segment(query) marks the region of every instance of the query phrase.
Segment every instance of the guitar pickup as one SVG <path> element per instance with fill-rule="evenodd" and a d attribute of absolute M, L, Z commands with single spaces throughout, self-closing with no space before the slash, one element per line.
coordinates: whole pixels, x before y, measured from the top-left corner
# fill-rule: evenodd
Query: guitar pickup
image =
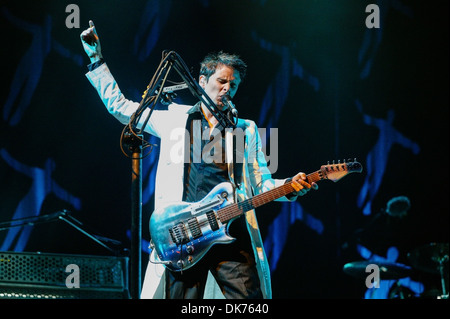
<path fill-rule="evenodd" d="M 219 227 L 218 222 L 215 214 L 214 211 L 211 211 L 206 214 L 208 219 L 208 221 L 213 232 L 214 231 L 219 229 Z"/>
<path fill-rule="evenodd" d="M 197 218 L 193 217 L 194 218 L 189 219 L 187 223 L 188 223 L 188 226 L 194 240 L 195 239 L 200 237 L 203 235 L 198 221 Z"/>

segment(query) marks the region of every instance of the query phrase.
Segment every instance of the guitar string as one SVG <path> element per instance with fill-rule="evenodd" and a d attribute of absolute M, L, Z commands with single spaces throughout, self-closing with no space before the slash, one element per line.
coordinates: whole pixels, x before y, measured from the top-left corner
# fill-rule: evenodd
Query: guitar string
<path fill-rule="evenodd" d="M 286 195 L 294 191 L 294 189 L 292 186 L 292 182 L 291 182 L 276 188 L 275 188 L 266 192 L 247 199 L 242 202 L 234 203 L 218 210 L 217 215 L 218 219 L 223 223 L 225 223 L 233 218 L 243 214 L 251 209 L 256 208 L 264 204 Z M 318 181 L 325 178 L 322 171 L 318 169 L 318 171 L 311 173 L 307 175 L 307 179 L 310 183 Z M 199 222 L 199 226 L 202 227 L 210 223 L 206 220 L 202 220 L 204 221 Z M 342 167 L 344 170 L 346 169 Z"/>
<path fill-rule="evenodd" d="M 286 195 L 294 191 L 294 189 L 291 182 L 286 184 L 268 191 L 264 193 L 257 195 L 242 202 L 232 204 L 225 207 L 221 209 L 217 212 L 219 219 L 223 223 L 228 221 L 233 218 L 238 216 L 252 209 L 252 208 L 256 208 L 268 202 L 276 199 Z M 306 176 L 310 182 L 315 182 L 321 179 L 320 171 L 316 171 Z"/>
<path fill-rule="evenodd" d="M 263 204 L 283 196 L 293 191 L 294 190 L 290 182 L 280 187 L 258 195 L 254 197 L 248 199 L 242 202 L 236 203 L 225 207 L 217 212 L 220 220 L 223 222 L 225 222 L 246 212 Z"/>

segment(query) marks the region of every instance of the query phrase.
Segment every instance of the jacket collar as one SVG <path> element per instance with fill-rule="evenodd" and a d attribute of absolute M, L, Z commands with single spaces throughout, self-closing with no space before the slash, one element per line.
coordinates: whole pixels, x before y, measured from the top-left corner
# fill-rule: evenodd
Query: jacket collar
<path fill-rule="evenodd" d="M 198 102 L 193 106 L 189 109 L 187 113 L 190 114 L 197 112 L 201 111 L 200 110 L 201 103 L 200 101 Z"/>

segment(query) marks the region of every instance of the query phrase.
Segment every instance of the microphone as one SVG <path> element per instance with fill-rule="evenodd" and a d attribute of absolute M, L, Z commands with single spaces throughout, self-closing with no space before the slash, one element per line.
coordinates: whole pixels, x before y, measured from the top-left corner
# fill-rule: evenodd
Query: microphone
<path fill-rule="evenodd" d="M 227 94 L 226 94 L 221 97 L 221 99 L 223 104 L 226 105 L 227 105 L 233 116 L 237 118 L 238 116 L 238 112 L 231 100 L 231 97 Z"/>

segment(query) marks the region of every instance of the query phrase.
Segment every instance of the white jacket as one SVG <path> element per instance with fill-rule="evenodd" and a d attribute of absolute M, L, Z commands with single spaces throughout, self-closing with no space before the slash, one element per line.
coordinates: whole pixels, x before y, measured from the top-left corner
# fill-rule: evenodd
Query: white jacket
<path fill-rule="evenodd" d="M 167 203 L 181 201 L 183 192 L 184 156 L 184 139 L 186 123 L 189 114 L 197 110 L 197 107 L 175 104 L 170 104 L 167 110 L 154 110 L 146 126 L 145 131 L 160 138 L 160 155 L 157 168 L 154 202 L 155 209 Z M 237 127 L 241 128 L 245 133 L 245 145 L 243 157 L 243 173 L 242 182 L 236 194 L 239 201 L 283 184 L 286 180 L 272 179 L 264 154 L 261 150 L 261 141 L 256 124 L 250 120 L 239 119 Z M 130 116 L 138 109 L 139 103 L 127 100 L 121 92 L 106 63 L 85 75 L 97 91 L 108 111 L 124 125 L 129 124 Z M 265 298 L 272 298 L 270 272 L 254 209 L 246 214 L 247 227 L 251 237 L 263 294 Z M 164 265 L 149 262 L 142 287 L 141 298 L 165 298 Z M 204 297 L 210 299 L 224 297 L 210 272 L 209 274 Z M 231 169 L 229 173 L 231 180 L 235 180 Z M 147 109 L 141 118 L 142 122 L 146 117 Z M 287 197 L 283 197 L 278 200 L 288 201 Z M 149 258 L 154 260 L 154 255 Z"/>

